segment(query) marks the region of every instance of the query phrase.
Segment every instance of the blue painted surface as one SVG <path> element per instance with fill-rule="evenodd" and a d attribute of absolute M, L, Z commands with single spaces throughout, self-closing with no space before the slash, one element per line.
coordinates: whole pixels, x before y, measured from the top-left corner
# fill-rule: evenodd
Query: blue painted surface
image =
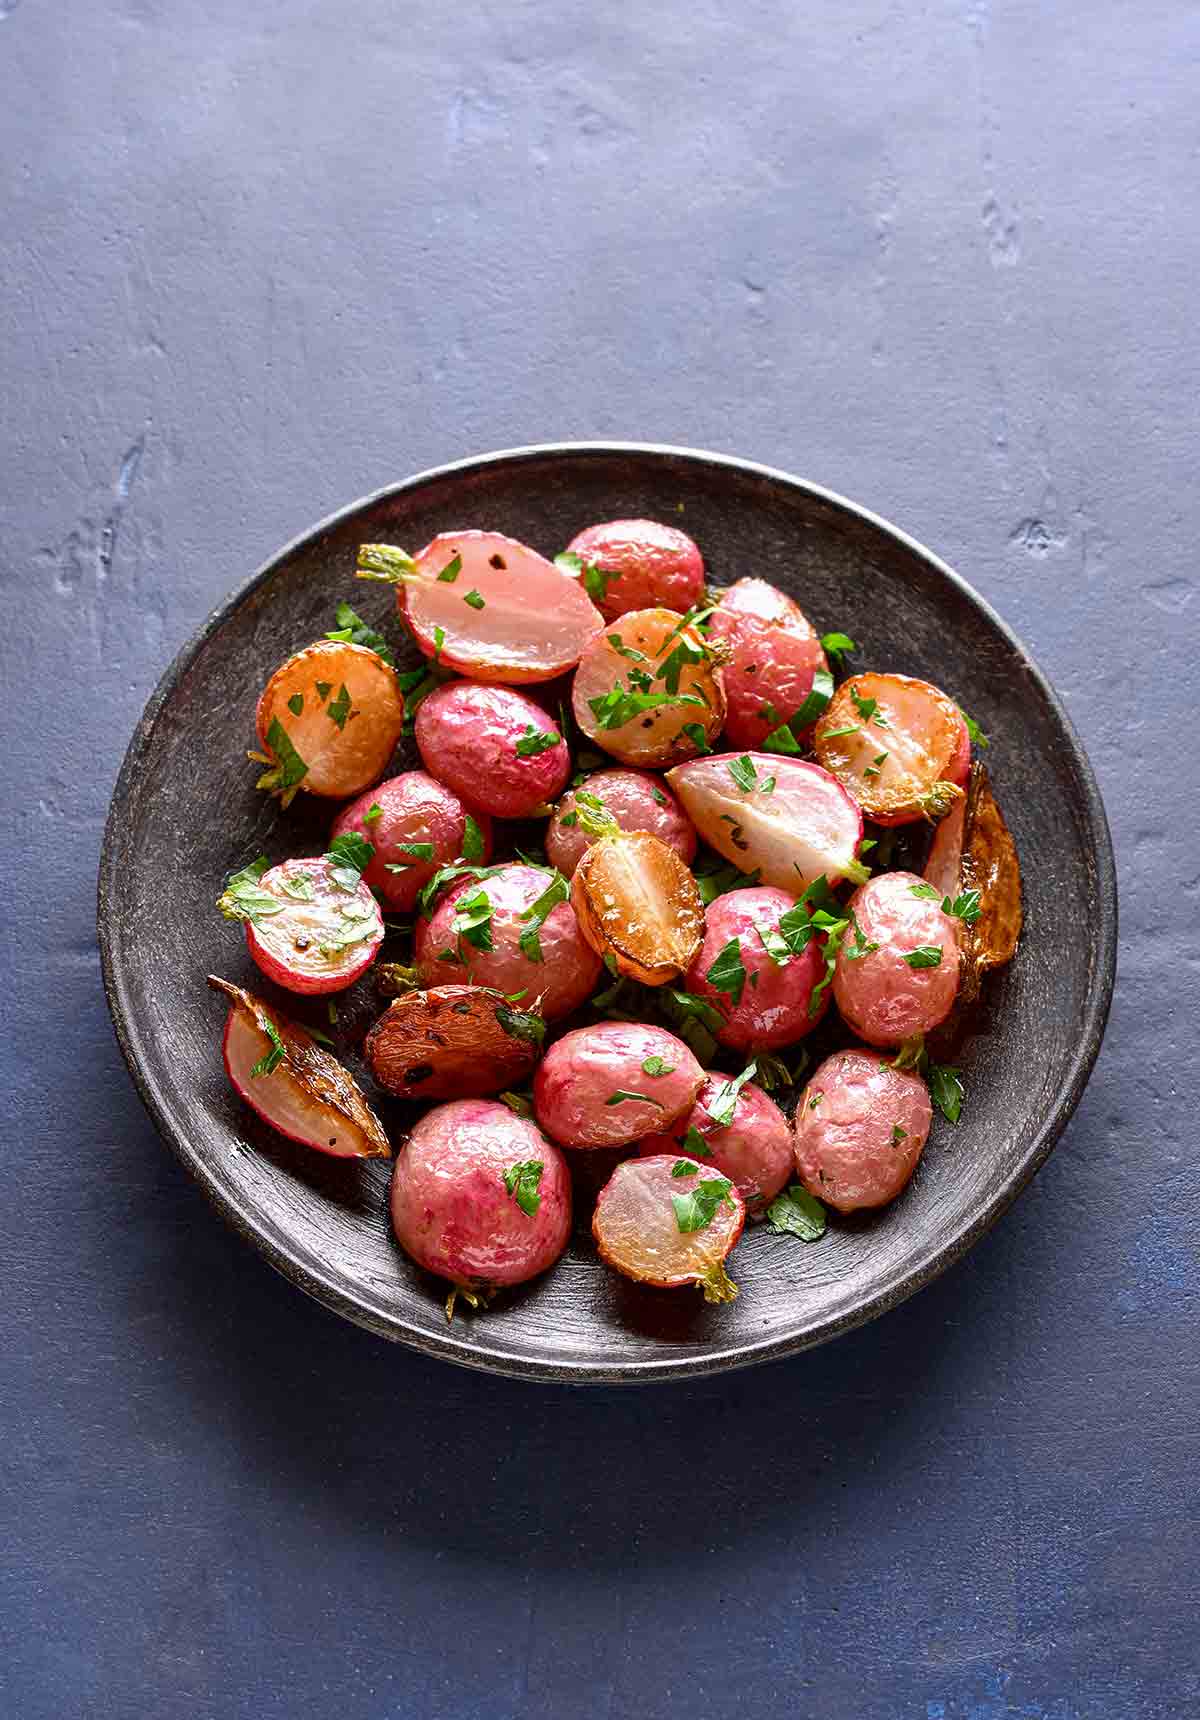
<path fill-rule="evenodd" d="M 220 0 L 0 0 L 4 472 L 0 525 L 7 732 L 5 1134 L 0 1229 L 5 1284 L 0 1712 L 27 1720 L 73 1716 L 375 1720 L 673 1720 L 739 1711 L 752 1720 L 1150 1720 L 1197 1713 L 1197 1100 L 1196 619 L 1200 13 L 1187 3 L 789 5 L 786 0 L 411 4 Z M 892 1316 L 826 1350 L 754 1374 L 629 1394 L 538 1389 L 462 1374 L 376 1342 L 303 1299 L 220 1226 L 152 1133 L 119 1060 L 102 1001 L 92 925 L 96 848 L 123 745 L 162 666 L 211 606 L 284 538 L 351 497 L 434 462 L 507 443 L 605 435 L 710 445 L 791 468 L 868 503 L 947 555 L 1015 624 L 1065 695 L 1105 787 L 1123 872 L 1124 958 L 1108 1046 L 1063 1146 L 1016 1209 L 964 1264 Z"/>

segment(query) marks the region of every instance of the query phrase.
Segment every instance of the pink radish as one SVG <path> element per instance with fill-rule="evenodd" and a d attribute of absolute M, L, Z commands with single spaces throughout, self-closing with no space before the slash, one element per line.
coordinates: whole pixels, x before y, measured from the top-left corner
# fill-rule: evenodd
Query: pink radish
<path fill-rule="evenodd" d="M 576 1029 L 554 1042 L 539 1065 L 534 1084 L 534 1109 L 540 1125 L 560 1144 L 581 1149 L 622 1145 L 665 1127 L 692 1106 L 705 1072 L 686 1045 L 664 1029 L 633 1022 L 613 1021 Z"/>
<path fill-rule="evenodd" d="M 759 1215 L 786 1184 L 794 1171 L 792 1131 L 786 1118 L 768 1094 L 751 1081 L 709 1073 L 691 1111 L 676 1121 L 670 1132 L 646 1137 L 639 1143 L 640 1156 L 682 1153 L 732 1178 L 751 1216 Z"/>
<path fill-rule="evenodd" d="M 254 961 L 269 979 L 293 992 L 312 995 L 340 991 L 354 982 L 372 963 L 385 934 L 380 907 L 361 878 L 361 867 L 344 859 L 370 861 L 370 845 L 355 835 L 339 837 L 326 857 L 289 860 L 267 870 L 265 857 L 231 878 L 218 904 L 226 917 L 243 921 L 248 949 Z"/>
<path fill-rule="evenodd" d="M 559 565 L 578 573 L 588 594 L 609 621 L 634 610 L 659 606 L 683 612 L 703 603 L 705 571 L 702 555 L 693 540 L 678 528 L 650 520 L 632 519 L 594 524 L 575 536 L 562 556 L 556 559 Z"/>
<path fill-rule="evenodd" d="M 878 1053 L 856 1048 L 834 1054 L 819 1066 L 802 1094 L 794 1119 L 795 1155 L 798 1173 L 805 1187 L 822 1202 L 843 1212 L 882 1206 L 896 1197 L 911 1178 L 929 1133 L 933 1113 L 926 1084 L 917 1074 L 896 1069 Z"/>
<path fill-rule="evenodd" d="M 475 680 L 532 683 L 550 680 L 574 667 L 587 643 L 600 629 L 604 620 L 577 581 L 530 548 L 497 532 L 469 530 L 439 534 L 414 558 L 388 545 L 363 545 L 359 553 L 359 576 L 396 583 L 399 610 L 424 654 L 447 668 Z"/>
<path fill-rule="evenodd" d="M 831 885 L 842 879 L 863 882 L 869 874 L 856 855 L 863 828 L 861 813 L 851 796 L 829 773 L 816 764 L 758 752 L 748 754 L 724 753 L 675 767 L 666 778 L 705 841 L 745 873 L 757 872 L 762 882 L 798 895 L 823 874 Z"/>
<path fill-rule="evenodd" d="M 958 989 L 960 958 L 956 919 L 942 909 L 935 887 L 910 872 L 888 872 L 871 879 L 852 896 L 847 907 L 853 932 L 842 939 L 833 980 L 833 994 L 842 1017 L 857 1036 L 875 1046 L 893 1047 L 916 1035 L 929 1033 L 949 1015 Z"/>
<path fill-rule="evenodd" d="M 391 1149 L 385 1133 L 352 1077 L 332 1054 L 321 1047 L 306 1031 L 253 994 L 211 975 L 208 983 L 232 1000 L 224 1031 L 223 1052 L 226 1071 L 236 1090 L 264 1122 L 285 1136 L 331 1156 L 349 1158 L 391 1157 Z"/>
<path fill-rule="evenodd" d="M 598 1197 L 591 1227 L 600 1257 L 623 1275 L 641 1283 L 666 1289 L 699 1284 L 707 1302 L 731 1302 L 739 1292 L 725 1271 L 724 1263 L 741 1235 L 745 1220 L 745 1204 L 733 1183 L 695 1159 L 667 1154 L 622 1161 Z"/>
<path fill-rule="evenodd" d="M 605 810 L 613 816 L 621 830 L 650 832 L 671 847 L 688 866 L 694 858 L 697 846 L 696 832 L 675 798 L 656 777 L 647 772 L 622 769 L 597 771 L 576 785 L 577 789 L 598 799 Z M 560 799 L 546 834 L 547 857 L 567 876 L 571 876 L 586 849 L 598 838 L 588 834 L 580 820 L 575 788 Z"/>
<path fill-rule="evenodd" d="M 807 912 L 792 894 L 769 886 L 753 886 L 729 891 L 710 903 L 706 911 L 704 940 L 687 973 L 684 989 L 708 1003 L 724 1020 L 716 1034 L 719 1043 L 739 1051 L 774 1050 L 794 1043 L 818 1025 L 830 1000 L 827 987 L 814 999 L 814 993 L 826 974 L 826 966 L 820 940 L 811 934 Z M 779 928 L 789 931 L 798 919 L 805 935 L 802 948 L 789 947 Z"/>
<path fill-rule="evenodd" d="M 707 625 L 710 639 L 721 642 L 727 652 L 722 668 L 728 705 L 725 727 L 726 743 L 742 748 L 762 747 L 768 736 L 798 715 L 812 691 L 815 674 L 829 668 L 820 641 L 797 604 L 763 580 L 746 577 L 724 592 Z"/>
<path fill-rule="evenodd" d="M 570 754 L 557 724 L 537 702 L 512 688 L 462 680 L 440 687 L 423 700 L 415 717 L 415 739 L 429 774 L 495 817 L 516 819 L 530 816 L 561 792 L 570 774 Z"/>
<path fill-rule="evenodd" d="M 333 824 L 332 837 L 354 831 L 372 844 L 375 852 L 362 877 L 393 911 L 406 912 L 414 908 L 419 892 L 441 866 L 458 859 L 487 864 L 492 850 L 492 824 L 488 814 L 464 802 L 454 791 L 423 771 L 408 771 L 379 784 L 342 810 Z"/>

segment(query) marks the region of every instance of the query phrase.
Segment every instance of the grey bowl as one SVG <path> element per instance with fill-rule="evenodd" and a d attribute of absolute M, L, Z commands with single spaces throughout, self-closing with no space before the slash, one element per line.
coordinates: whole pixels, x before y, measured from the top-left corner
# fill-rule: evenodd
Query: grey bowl
<path fill-rule="evenodd" d="M 122 1050 L 152 1118 L 221 1214 L 286 1276 L 329 1307 L 377 1333 L 463 1365 L 531 1378 L 616 1382 L 708 1373 L 801 1351 L 886 1311 L 958 1259 L 1010 1204 L 1045 1160 L 1079 1099 L 1102 1039 L 1114 978 L 1117 912 L 1113 859 L 1103 806 L 1087 759 L 1058 700 L 1020 642 L 960 578 L 903 532 L 830 492 L 767 468 L 713 454 L 631 444 L 582 444 L 514 449 L 427 472 L 346 507 L 280 551 L 214 613 L 166 671 L 133 736 L 112 801 L 99 874 L 99 929 L 106 990 Z M 330 818 L 303 798 L 285 815 L 255 790 L 245 758 L 259 689 L 278 662 L 328 629 L 343 597 L 396 638 L 389 590 L 353 581 L 356 544 L 381 539 L 416 547 L 442 529 L 485 524 L 553 553 L 587 522 L 624 515 L 676 520 L 698 540 L 717 583 L 755 572 L 793 593 L 819 628 L 847 630 L 863 647 L 859 664 L 927 676 L 958 696 L 994 739 L 987 762 L 1023 861 L 1026 923 L 1016 962 L 989 982 L 986 1007 L 958 1056 L 968 1096 L 958 1128 L 937 1124 L 913 1183 L 892 1208 L 870 1221 L 834 1226 L 817 1246 L 755 1230 L 744 1237 L 731 1263 L 743 1294 L 731 1307 L 707 1308 L 696 1295 L 636 1288 L 601 1267 L 582 1228 L 562 1262 L 540 1282 L 498 1298 L 486 1315 L 445 1322 L 440 1291 L 394 1247 L 386 1220 L 387 1166 L 333 1162 L 280 1139 L 250 1116 L 225 1080 L 218 1051 L 223 1009 L 203 983 L 209 971 L 261 986 L 238 934 L 212 907 L 226 873 L 256 853 L 319 852 Z"/>

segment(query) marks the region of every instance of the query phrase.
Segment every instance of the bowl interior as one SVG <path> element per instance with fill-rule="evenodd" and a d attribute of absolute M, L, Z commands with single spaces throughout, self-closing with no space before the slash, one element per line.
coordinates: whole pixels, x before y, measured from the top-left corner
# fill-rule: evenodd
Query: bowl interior
<path fill-rule="evenodd" d="M 101 873 L 101 937 L 110 1001 L 128 1063 L 161 1130 L 227 1218 L 304 1289 L 370 1329 L 464 1363 L 521 1374 L 577 1379 L 657 1378 L 762 1359 L 817 1342 L 881 1311 L 931 1278 L 982 1232 L 1041 1164 L 1079 1095 L 1100 1041 L 1112 982 L 1116 902 L 1105 819 L 1086 760 L 1057 702 L 1022 648 L 979 600 L 920 547 L 839 499 L 780 474 L 711 456 L 636 447 L 524 450 L 431 473 L 355 505 L 287 548 L 218 612 L 170 668 L 136 732 L 114 798 Z M 203 982 L 209 971 L 266 990 L 239 935 L 212 906 L 227 873 L 257 853 L 320 852 L 334 806 L 301 798 L 286 815 L 251 786 L 254 704 L 267 675 L 284 657 L 330 629 L 342 598 L 398 641 L 390 590 L 353 580 L 357 543 L 385 539 L 416 549 L 439 530 L 486 524 L 553 554 L 591 520 L 642 515 L 677 522 L 698 540 L 715 583 L 759 574 L 793 594 L 819 630 L 844 629 L 863 647 L 857 664 L 927 676 L 960 700 L 993 739 L 986 761 L 1023 861 L 1026 927 L 1016 962 L 989 982 L 986 1008 L 958 1057 L 968 1096 L 958 1128 L 938 1122 L 912 1185 L 890 1210 L 873 1220 L 833 1225 L 819 1246 L 749 1230 L 731 1262 L 743 1294 L 731 1307 L 707 1308 L 697 1295 L 640 1290 L 601 1268 L 584 1233 L 550 1275 L 447 1327 L 438 1288 L 396 1250 L 386 1220 L 387 1166 L 330 1162 L 272 1135 L 240 1103 L 224 1076 L 218 1047 L 224 1008 Z"/>

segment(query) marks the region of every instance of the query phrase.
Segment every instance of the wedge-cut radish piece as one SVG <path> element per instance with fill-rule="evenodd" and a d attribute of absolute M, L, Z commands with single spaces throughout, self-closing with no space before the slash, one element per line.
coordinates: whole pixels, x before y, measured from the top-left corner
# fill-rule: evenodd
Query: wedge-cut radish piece
<path fill-rule="evenodd" d="M 829 668 L 820 641 L 797 603 L 761 579 L 745 578 L 725 591 L 708 623 L 709 638 L 721 641 L 728 652 L 722 668 L 728 707 L 724 729 L 728 743 L 740 747 L 761 747 L 769 735 L 799 715 L 813 690 L 814 675 Z"/>
<path fill-rule="evenodd" d="M 962 790 L 952 774 L 963 769 L 962 738 L 967 730 L 955 702 L 931 684 L 908 676 L 866 673 L 855 675 L 841 685 L 815 730 L 813 745 L 817 761 L 844 784 L 867 816 L 886 826 L 921 820 L 935 821 L 947 813 Z"/>
<path fill-rule="evenodd" d="M 1023 922 L 1020 869 L 1015 845 L 991 788 L 985 768 L 977 763 L 972 766 L 965 796 L 937 826 L 925 869 L 925 879 L 953 903 L 967 892 L 978 892 L 975 917 L 955 919 L 962 960 L 960 994 L 963 1003 L 976 998 L 983 972 L 1006 964 L 1015 954 Z"/>
<path fill-rule="evenodd" d="M 285 1136 L 331 1156 L 350 1158 L 391 1157 L 391 1148 L 385 1132 L 350 1073 L 301 1027 L 251 993 L 211 975 L 208 983 L 231 999 L 223 1043 L 224 1064 L 233 1086 L 264 1122 Z"/>
<path fill-rule="evenodd" d="M 267 767 L 255 785 L 278 796 L 285 807 L 299 790 L 325 797 L 344 798 L 357 794 L 383 776 L 401 734 L 405 709 L 395 673 L 373 650 L 347 642 L 326 641 L 311 646 L 287 660 L 270 679 L 257 704 L 256 727 L 261 752 L 248 755 Z"/>
<path fill-rule="evenodd" d="M 726 704 L 721 672 L 705 638 L 678 613 L 667 609 L 654 608 L 626 613 L 590 642 L 581 657 L 572 692 L 573 711 L 580 729 L 605 751 L 625 764 L 647 767 L 665 766 L 704 752 L 723 726 Z"/>
<path fill-rule="evenodd" d="M 603 835 L 585 853 L 574 873 L 570 896 L 583 935 L 600 956 L 611 959 L 619 972 L 646 985 L 659 986 L 683 973 L 699 948 L 704 928 L 704 908 L 695 879 L 678 853 L 650 832 L 638 831 Z"/>
<path fill-rule="evenodd" d="M 470 530 L 438 534 L 414 559 L 386 545 L 364 545 L 359 553 L 359 575 L 396 582 L 399 611 L 424 654 L 468 678 L 513 683 L 535 683 L 551 679 L 575 667 L 586 644 L 602 627 L 604 620 L 577 580 L 522 543 L 496 532 Z"/>
<path fill-rule="evenodd" d="M 390 1193 L 390 1212 L 396 1239 L 419 1266 L 450 1280 L 456 1288 L 447 1299 L 447 1318 L 451 1317 L 457 1296 L 477 1307 L 498 1286 L 521 1283 L 547 1270 L 564 1251 L 571 1229 L 571 1182 L 564 1158 L 531 1121 L 515 1115 L 505 1104 L 483 1099 L 467 1099 L 432 1108 L 416 1123 L 398 1156 Z"/>
<path fill-rule="evenodd" d="M 667 775 L 669 783 L 706 842 L 745 873 L 758 872 L 761 881 L 797 896 L 823 874 L 831 885 L 843 879 L 864 883 L 869 871 L 855 856 L 863 831 L 859 807 L 837 780 L 818 765 L 764 753 L 727 753 L 678 766 Z"/>
<path fill-rule="evenodd" d="M 288 860 L 266 871 L 258 880 L 250 902 L 228 890 L 219 903 L 227 916 L 244 920 L 247 945 L 252 958 L 267 977 L 288 990 L 302 994 L 323 994 L 347 988 L 370 966 L 384 937 L 384 924 L 378 903 L 355 871 L 322 857 Z"/>
<path fill-rule="evenodd" d="M 697 844 L 696 832 L 676 800 L 658 778 L 646 772 L 622 769 L 607 769 L 589 775 L 559 801 L 545 837 L 548 859 L 569 878 L 589 845 L 598 838 L 588 834 L 581 820 L 576 794 L 580 791 L 596 798 L 624 831 L 647 830 L 665 842 L 689 865 L 695 856 Z"/>
<path fill-rule="evenodd" d="M 630 611 L 656 606 L 685 611 L 702 603 L 704 596 L 705 563 L 697 546 L 689 536 L 676 527 L 649 520 L 615 520 L 590 526 L 573 538 L 563 559 L 569 565 L 578 564 L 579 577 L 607 620 L 613 620 Z"/>
<path fill-rule="evenodd" d="M 570 753 L 556 723 L 537 702 L 509 686 L 487 686 L 477 681 L 459 680 L 440 687 L 421 702 L 414 723 L 415 738 L 428 772 L 495 817 L 521 818 L 533 815 L 561 792 L 571 771 Z"/>
<path fill-rule="evenodd" d="M 394 1001 L 368 1033 L 364 1049 L 375 1080 L 388 1092 L 403 1098 L 430 1099 L 479 1097 L 519 1086 L 535 1066 L 545 1028 L 540 1017 L 510 1004 L 502 993 L 471 985 L 448 985 L 410 992 Z"/>
<path fill-rule="evenodd" d="M 666 1288 L 699 1285 L 707 1302 L 731 1302 L 739 1292 L 725 1271 L 724 1263 L 741 1235 L 745 1220 L 745 1204 L 734 1183 L 697 1159 L 666 1154 L 621 1162 L 597 1199 L 592 1229 L 601 1259 L 635 1282 Z"/>

